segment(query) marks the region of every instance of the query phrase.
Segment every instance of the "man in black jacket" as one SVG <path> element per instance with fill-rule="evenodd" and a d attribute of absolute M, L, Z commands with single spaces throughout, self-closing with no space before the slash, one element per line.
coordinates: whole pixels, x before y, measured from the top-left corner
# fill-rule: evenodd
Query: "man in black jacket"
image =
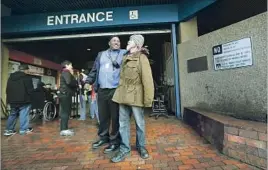
<path fill-rule="evenodd" d="M 33 86 L 32 80 L 30 76 L 26 74 L 28 69 L 29 69 L 28 65 L 23 64 L 19 66 L 19 71 L 16 72 L 11 74 L 8 80 L 7 85 L 6 94 L 7 92 L 7 103 L 10 104 L 11 110 L 11 112 L 8 118 L 6 129 L 4 133 L 5 136 L 9 136 L 15 134 L 15 127 L 18 115 L 20 118 L 20 134 L 23 135 L 33 131 L 33 129 L 29 127 L 29 114 L 31 107 L 31 95 L 34 89 Z"/>
<path fill-rule="evenodd" d="M 65 61 L 62 63 L 63 69 L 60 79 L 60 83 L 59 94 L 58 94 L 60 102 L 60 115 L 61 119 L 60 126 L 61 131 L 60 134 L 62 136 L 73 136 L 74 134 L 74 132 L 72 130 L 68 129 L 68 125 L 69 117 L 71 114 L 72 97 L 75 93 L 76 90 L 78 86 L 78 84 L 73 75 L 73 70 L 72 63 L 69 61 Z"/>

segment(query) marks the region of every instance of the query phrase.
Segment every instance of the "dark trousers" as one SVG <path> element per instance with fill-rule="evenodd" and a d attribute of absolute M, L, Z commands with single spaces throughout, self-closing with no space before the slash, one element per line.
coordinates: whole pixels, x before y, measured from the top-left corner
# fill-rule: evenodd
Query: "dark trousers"
<path fill-rule="evenodd" d="M 68 125 L 69 117 L 71 114 L 72 97 L 71 95 L 68 95 L 60 97 L 60 119 L 61 117 L 60 128 L 62 132 L 62 130 L 66 130 L 68 129 Z"/>
<path fill-rule="evenodd" d="M 115 89 L 99 89 L 98 92 L 98 104 L 99 118 L 100 122 L 98 134 L 101 140 L 109 140 L 111 145 L 112 144 L 120 144 L 119 124 L 119 105 L 116 103 L 112 101 L 113 96 L 115 91 Z M 111 132 L 109 135 L 110 129 L 110 122 L 111 124 Z"/>

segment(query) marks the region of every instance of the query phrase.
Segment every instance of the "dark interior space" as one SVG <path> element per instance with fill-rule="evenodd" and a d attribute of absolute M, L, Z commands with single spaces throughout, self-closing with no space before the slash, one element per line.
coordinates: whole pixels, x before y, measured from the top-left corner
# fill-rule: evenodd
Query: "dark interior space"
<path fill-rule="evenodd" d="M 198 26 L 198 32 L 199 36 L 203 35 L 227 26 L 238 22 L 267 11 L 267 0 L 218 0 L 217 2 L 199 12 L 197 16 Z"/>
<path fill-rule="evenodd" d="M 62 40 L 40 41 L 24 42 L 12 43 L 8 43 L 9 48 L 27 53 L 37 57 L 49 60 L 58 63 L 60 63 L 65 60 L 70 60 L 73 64 L 75 69 L 83 69 L 81 68 L 89 69 L 94 61 L 99 51 L 105 50 L 109 47 L 108 45 L 109 37 L 89 37 L 91 38 L 86 38 L 70 39 Z M 159 78 L 163 72 L 163 59 L 164 55 L 162 46 L 164 42 L 170 42 L 170 34 L 147 34 L 149 35 L 144 35 L 145 39 L 145 45 L 149 49 L 150 53 L 149 59 L 153 60 L 155 64 L 152 64 L 152 67 L 154 78 L 159 83 L 158 77 Z M 125 48 L 130 35 L 125 36 L 119 36 L 121 41 L 121 48 Z"/>

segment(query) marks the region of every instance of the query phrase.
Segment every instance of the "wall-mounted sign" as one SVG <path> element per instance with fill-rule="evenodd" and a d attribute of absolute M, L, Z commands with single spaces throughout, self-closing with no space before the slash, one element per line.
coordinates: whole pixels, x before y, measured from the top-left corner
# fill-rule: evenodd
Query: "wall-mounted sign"
<path fill-rule="evenodd" d="M 235 68 L 253 65 L 252 56 L 252 52 L 251 39 L 249 38 L 245 38 L 240 40 L 230 42 L 225 44 L 215 46 L 211 49 L 213 50 L 214 66 L 215 70 L 219 70 Z"/>
<path fill-rule="evenodd" d="M 29 71 L 28 69 L 29 74 L 36 75 L 44 75 L 44 69 L 42 68 L 30 65 L 29 66 Z"/>
<path fill-rule="evenodd" d="M 55 70 L 44 68 L 44 75 L 48 76 L 57 77 L 57 71 Z"/>
<path fill-rule="evenodd" d="M 34 64 L 37 65 L 42 65 L 42 60 L 38 58 L 34 58 Z"/>

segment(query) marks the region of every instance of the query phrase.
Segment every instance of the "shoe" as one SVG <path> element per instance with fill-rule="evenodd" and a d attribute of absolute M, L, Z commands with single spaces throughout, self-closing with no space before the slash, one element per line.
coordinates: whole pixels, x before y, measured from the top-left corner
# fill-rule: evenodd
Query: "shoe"
<path fill-rule="evenodd" d="M 138 153 L 139 151 L 140 156 L 142 159 L 146 159 L 149 158 L 149 154 L 147 150 L 144 148 L 138 148 Z"/>
<path fill-rule="evenodd" d="M 108 143 L 108 140 L 100 140 L 92 144 L 92 148 L 95 149 L 96 149 L 105 144 Z"/>
<path fill-rule="evenodd" d="M 116 151 L 119 147 L 119 145 L 113 144 L 111 145 L 110 145 L 104 149 L 104 153 L 106 154 Z"/>
<path fill-rule="evenodd" d="M 60 133 L 61 136 L 73 136 L 74 135 L 74 131 L 72 131 L 68 129 L 69 130 L 62 130 Z"/>
<path fill-rule="evenodd" d="M 33 132 L 33 128 L 29 127 L 31 128 L 28 128 L 26 132 Z"/>
<path fill-rule="evenodd" d="M 5 136 L 10 136 L 16 134 L 16 131 L 14 130 L 5 130 L 4 135 Z"/>
<path fill-rule="evenodd" d="M 111 160 L 112 162 L 117 163 L 123 161 L 126 157 L 130 156 L 130 150 L 129 152 L 125 152 L 119 151 Z"/>
<path fill-rule="evenodd" d="M 20 135 L 24 135 L 29 134 L 33 132 L 33 128 L 28 128 L 28 129 L 24 131 L 20 131 Z"/>
<path fill-rule="evenodd" d="M 70 131 L 74 132 L 74 129 L 67 129 Z"/>

